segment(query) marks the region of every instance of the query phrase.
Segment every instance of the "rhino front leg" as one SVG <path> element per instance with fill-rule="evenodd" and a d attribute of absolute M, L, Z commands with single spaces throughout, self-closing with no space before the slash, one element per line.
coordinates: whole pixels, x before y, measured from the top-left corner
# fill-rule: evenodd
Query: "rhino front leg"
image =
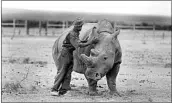
<path fill-rule="evenodd" d="M 108 86 L 110 90 L 110 94 L 112 95 L 121 96 L 118 92 L 116 88 L 116 78 L 119 71 L 120 65 L 121 64 L 115 64 L 111 70 L 106 74 L 107 82 Z"/>
<path fill-rule="evenodd" d="M 97 88 L 96 90 L 97 85 L 97 81 L 87 78 L 86 78 L 88 83 L 89 89 L 88 94 L 92 96 L 96 95 L 97 93 Z"/>

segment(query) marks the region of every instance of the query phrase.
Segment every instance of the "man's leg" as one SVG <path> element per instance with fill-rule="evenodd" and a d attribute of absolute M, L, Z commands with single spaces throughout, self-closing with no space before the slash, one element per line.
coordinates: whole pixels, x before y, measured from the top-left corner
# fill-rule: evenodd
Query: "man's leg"
<path fill-rule="evenodd" d="M 70 84 L 71 80 L 71 75 L 73 66 L 71 63 L 68 69 L 66 74 L 65 75 L 64 80 L 63 78 L 61 89 L 60 87 L 59 94 L 61 95 L 65 94 L 68 90 L 71 90 Z"/>
<path fill-rule="evenodd" d="M 71 52 L 70 51 L 69 58 L 70 63 L 68 64 L 68 68 L 65 69 L 67 70 L 64 78 L 62 82 L 62 86 L 61 86 L 60 90 L 59 90 L 61 95 L 65 94 L 67 91 L 71 89 L 70 85 L 71 79 L 71 75 L 73 67 L 73 53 Z"/>
<path fill-rule="evenodd" d="M 54 86 L 52 88 L 52 93 L 50 94 L 54 95 L 58 95 L 58 93 L 57 93 L 59 89 L 60 85 L 61 85 L 67 71 L 67 68 L 69 68 L 69 60 L 70 62 L 68 52 L 66 49 L 63 49 L 58 59 L 59 61 L 59 63 L 58 74 L 57 74 L 54 82 Z"/>
<path fill-rule="evenodd" d="M 56 96 L 60 95 L 59 94 L 58 90 L 59 92 L 59 88 L 61 84 L 63 78 L 65 74 L 65 69 L 63 68 L 62 67 L 61 72 L 60 70 L 56 76 L 53 87 L 51 88 L 52 90 L 51 91 L 51 95 Z"/>
<path fill-rule="evenodd" d="M 53 90 L 58 91 L 61 84 L 64 78 L 67 71 L 66 67 L 67 69 L 68 67 L 68 65 L 66 64 L 64 64 L 58 73 L 55 79 L 55 82 L 53 87 L 52 88 Z"/>

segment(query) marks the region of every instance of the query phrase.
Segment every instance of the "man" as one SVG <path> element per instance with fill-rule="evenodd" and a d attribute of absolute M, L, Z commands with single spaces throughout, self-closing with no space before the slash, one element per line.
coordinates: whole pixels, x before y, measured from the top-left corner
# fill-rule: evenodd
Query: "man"
<path fill-rule="evenodd" d="M 90 42 L 85 41 L 81 41 L 79 38 L 79 36 L 80 32 L 84 23 L 83 20 L 78 18 L 78 19 L 74 21 L 73 26 L 74 24 L 74 27 L 68 34 L 63 42 L 63 48 L 61 53 L 58 59 L 60 61 L 60 65 L 58 69 L 58 72 L 55 78 L 54 85 L 52 88 L 51 95 L 57 96 L 58 95 L 62 95 L 66 93 L 67 91 L 71 89 L 70 85 L 72 69 L 73 67 L 73 52 L 76 48 L 80 47 L 80 48 L 88 46 L 92 44 L 94 44 L 98 42 L 98 39 L 95 39 Z"/>

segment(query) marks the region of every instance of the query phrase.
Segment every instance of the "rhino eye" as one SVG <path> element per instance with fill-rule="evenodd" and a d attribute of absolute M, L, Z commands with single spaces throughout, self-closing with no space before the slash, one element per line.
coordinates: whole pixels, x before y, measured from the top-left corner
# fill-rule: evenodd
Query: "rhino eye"
<path fill-rule="evenodd" d="M 102 59 L 107 60 L 108 57 L 105 57 Z"/>

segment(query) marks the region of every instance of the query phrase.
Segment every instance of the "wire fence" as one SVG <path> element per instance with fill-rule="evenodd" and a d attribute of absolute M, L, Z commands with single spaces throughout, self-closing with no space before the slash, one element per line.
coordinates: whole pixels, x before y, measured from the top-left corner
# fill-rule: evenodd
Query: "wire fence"
<path fill-rule="evenodd" d="M 29 27 L 28 24 L 29 23 L 28 20 L 25 20 L 25 21 L 21 23 L 15 21 L 17 20 L 13 19 L 12 22 L 8 23 L 4 23 L 4 22 L 0 25 L 2 25 L 2 35 L 3 37 L 7 36 L 11 36 L 9 37 L 13 38 L 17 36 L 51 36 L 58 36 L 66 29 L 71 26 L 71 23 L 68 21 L 62 21 L 61 23 L 55 24 L 51 22 L 53 21 L 47 21 L 43 23 L 44 22 L 40 21 L 38 22 L 38 26 L 33 28 L 34 27 Z M 166 32 L 168 31 L 164 31 L 162 30 L 157 32 L 157 30 L 155 30 L 155 23 L 151 24 L 153 25 L 141 26 L 133 23 L 133 25 L 122 25 L 116 24 L 114 21 L 114 26 L 119 28 L 121 29 L 125 29 L 123 33 L 127 37 L 131 37 L 130 35 L 125 34 L 125 31 L 133 33 L 132 38 L 136 38 L 138 36 L 145 38 L 149 38 L 147 37 L 154 38 L 159 38 L 164 39 L 168 37 L 168 38 L 170 37 L 169 33 Z M 143 30 L 147 29 L 147 31 L 146 32 Z M 43 26 L 41 25 L 46 24 Z"/>

